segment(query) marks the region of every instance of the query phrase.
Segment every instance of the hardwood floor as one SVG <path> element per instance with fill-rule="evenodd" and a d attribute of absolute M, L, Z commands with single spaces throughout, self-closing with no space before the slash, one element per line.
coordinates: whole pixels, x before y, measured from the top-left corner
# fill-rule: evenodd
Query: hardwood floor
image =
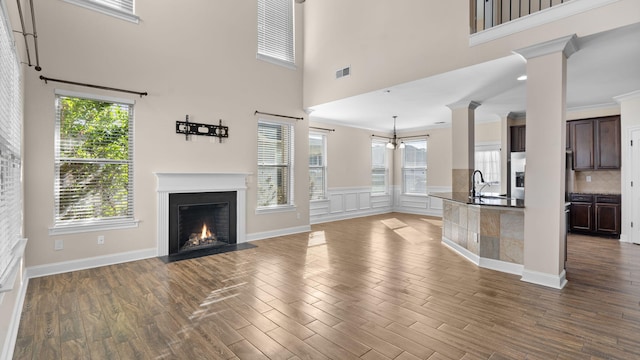
<path fill-rule="evenodd" d="M 554 290 L 519 281 L 519 277 L 476 267 L 441 244 L 441 222 L 435 218 L 397 213 L 316 225 L 311 234 L 292 235 L 256 242 L 257 248 L 165 264 L 156 258 L 30 280 L 13 359 L 394 359 L 398 360 L 421 359 L 640 359 L 640 247 L 611 240 L 572 235 L 569 240 L 568 273 L 569 284 L 562 290 Z"/>

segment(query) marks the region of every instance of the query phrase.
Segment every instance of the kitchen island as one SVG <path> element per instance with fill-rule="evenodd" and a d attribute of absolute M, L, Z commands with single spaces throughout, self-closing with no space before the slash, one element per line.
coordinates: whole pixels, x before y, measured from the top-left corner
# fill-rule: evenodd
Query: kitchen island
<path fill-rule="evenodd" d="M 443 200 L 443 227 L 442 242 L 446 245 L 477 265 L 483 267 L 514 274 L 522 275 L 523 268 L 524 238 L 524 201 L 495 195 L 470 198 L 467 193 L 431 193 L 430 196 L 439 198 Z"/>

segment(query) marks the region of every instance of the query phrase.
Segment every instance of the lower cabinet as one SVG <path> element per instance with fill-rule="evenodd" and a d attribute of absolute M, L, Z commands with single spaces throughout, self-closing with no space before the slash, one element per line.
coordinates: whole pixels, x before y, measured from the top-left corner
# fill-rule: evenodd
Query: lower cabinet
<path fill-rule="evenodd" d="M 621 225 L 621 216 L 620 195 L 582 194 L 570 194 L 571 203 L 570 212 L 570 231 L 578 233 L 584 233 L 594 235 L 599 235 L 619 237 Z"/>

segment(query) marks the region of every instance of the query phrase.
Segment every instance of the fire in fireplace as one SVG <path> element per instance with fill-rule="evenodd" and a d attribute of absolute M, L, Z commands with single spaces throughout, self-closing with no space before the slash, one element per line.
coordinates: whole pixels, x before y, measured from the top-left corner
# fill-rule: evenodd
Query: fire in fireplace
<path fill-rule="evenodd" d="M 173 193 L 169 195 L 169 255 L 189 251 L 231 244 L 236 244 L 236 192 L 208 192 L 206 193 Z"/>

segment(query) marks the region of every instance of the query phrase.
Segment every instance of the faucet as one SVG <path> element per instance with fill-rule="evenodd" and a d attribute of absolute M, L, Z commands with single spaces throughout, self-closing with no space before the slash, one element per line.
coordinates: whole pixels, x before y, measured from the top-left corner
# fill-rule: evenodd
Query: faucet
<path fill-rule="evenodd" d="M 474 170 L 474 171 L 471 176 L 472 189 L 471 190 L 471 197 L 476 197 L 476 193 L 475 184 L 476 184 L 475 180 L 475 176 L 477 173 L 480 174 L 480 179 L 481 183 L 485 183 L 482 172 L 479 170 Z M 479 197 L 479 193 L 478 191 L 478 195 Z"/>

